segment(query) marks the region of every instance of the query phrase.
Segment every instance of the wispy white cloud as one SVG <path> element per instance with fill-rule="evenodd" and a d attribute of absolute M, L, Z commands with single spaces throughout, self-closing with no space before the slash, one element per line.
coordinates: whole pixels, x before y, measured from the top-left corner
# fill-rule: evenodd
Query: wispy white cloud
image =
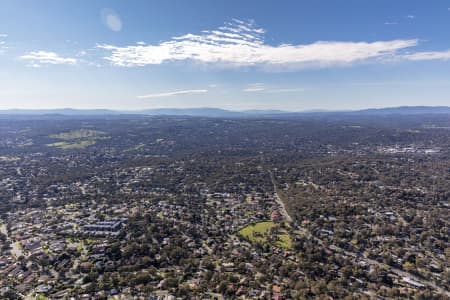
<path fill-rule="evenodd" d="M 149 94 L 145 95 L 137 96 L 137 98 L 142 99 L 148 99 L 165 97 L 178 96 L 194 94 L 201 94 L 206 93 L 209 91 L 205 89 L 194 89 L 192 90 L 187 90 L 175 91 L 159 93 Z"/>
<path fill-rule="evenodd" d="M 73 65 L 77 63 L 77 59 L 69 57 L 62 57 L 55 52 L 43 51 L 33 51 L 19 57 L 19 59 L 30 62 L 30 66 L 36 67 L 44 64 L 59 65 L 65 64 L 69 65 Z"/>
<path fill-rule="evenodd" d="M 388 21 L 383 24 L 385 25 L 398 25 L 398 22 L 392 21 Z"/>
<path fill-rule="evenodd" d="M 253 83 L 255 84 L 250 84 L 244 89 L 242 90 L 245 92 L 261 92 L 267 89 L 266 88 L 263 83 Z"/>
<path fill-rule="evenodd" d="M 416 18 L 415 15 L 407 15 L 406 18 L 411 19 L 415 19 Z"/>
<path fill-rule="evenodd" d="M 8 48 L 7 44 L 5 40 L 8 36 L 8 34 L 0 34 L 0 55 L 5 53 L 6 52 Z"/>
<path fill-rule="evenodd" d="M 305 88 L 278 88 L 274 89 L 269 89 L 264 92 L 268 93 L 289 93 L 302 92 L 306 90 Z"/>
<path fill-rule="evenodd" d="M 418 39 L 365 42 L 320 41 L 310 44 L 301 45 L 284 44 L 275 46 L 265 43 L 263 37 L 265 30 L 256 26 L 253 21 L 248 22 L 234 20 L 215 30 L 206 30 L 198 34 L 186 34 L 154 45 L 144 45 L 140 44 L 127 46 L 118 46 L 106 44 L 99 45 L 96 47 L 109 51 L 108 55 L 104 58 L 114 65 L 130 67 L 161 64 L 176 61 L 190 61 L 230 67 L 255 66 L 273 66 L 294 68 L 315 67 L 322 67 L 344 65 L 376 59 L 388 58 L 396 55 L 398 51 L 418 45 Z"/>
<path fill-rule="evenodd" d="M 450 50 L 446 50 L 448 51 L 436 51 L 422 52 L 418 52 L 402 56 L 405 58 L 405 59 L 415 61 L 439 60 L 450 60 Z"/>
<path fill-rule="evenodd" d="M 305 91 L 305 88 L 296 87 L 294 88 L 274 88 L 272 87 L 270 88 L 261 83 L 256 83 L 252 84 L 246 85 L 248 86 L 242 90 L 245 92 L 268 93 L 289 93 L 300 92 Z"/>

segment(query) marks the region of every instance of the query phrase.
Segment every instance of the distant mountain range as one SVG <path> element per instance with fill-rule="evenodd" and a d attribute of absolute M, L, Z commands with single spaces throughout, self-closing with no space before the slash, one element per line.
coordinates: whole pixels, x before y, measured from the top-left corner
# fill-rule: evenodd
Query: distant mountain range
<path fill-rule="evenodd" d="M 173 108 L 151 109 L 131 111 L 121 111 L 102 109 L 87 110 L 66 108 L 62 109 L 48 109 L 38 110 L 20 109 L 0 110 L 0 115 L 29 116 L 110 116 L 138 115 L 161 116 L 180 116 L 207 117 L 224 118 L 229 117 L 233 118 L 246 117 L 291 117 L 309 115 L 351 115 L 374 116 L 401 115 L 436 114 L 450 114 L 450 107 L 444 106 L 405 106 L 399 107 L 372 109 L 338 111 L 316 110 L 302 111 L 298 112 L 275 110 L 254 110 L 234 111 L 217 108 Z"/>
<path fill-rule="evenodd" d="M 70 116 L 91 115 L 93 116 L 98 115 L 113 115 L 122 114 L 121 112 L 112 110 L 104 109 L 92 109 L 94 110 L 86 109 L 78 109 L 65 108 L 61 109 L 18 109 L 0 110 L 0 115 L 61 115 Z"/>
<path fill-rule="evenodd" d="M 369 115 L 391 115 L 395 114 L 402 115 L 428 114 L 450 114 L 450 107 L 446 106 L 402 106 L 400 107 L 383 108 L 377 109 L 368 109 L 357 111 L 351 112 L 353 113 Z"/>

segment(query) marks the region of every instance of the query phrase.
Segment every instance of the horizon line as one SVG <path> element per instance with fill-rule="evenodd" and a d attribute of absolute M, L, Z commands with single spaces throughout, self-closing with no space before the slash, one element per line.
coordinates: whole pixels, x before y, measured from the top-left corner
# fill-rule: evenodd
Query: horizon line
<path fill-rule="evenodd" d="M 219 110 L 231 112 L 247 112 L 256 111 L 254 112 L 263 111 L 272 111 L 282 113 L 291 113 L 314 112 L 355 112 L 367 110 L 397 109 L 402 108 L 450 108 L 450 105 L 401 105 L 397 106 L 370 107 L 360 108 L 336 109 L 331 109 L 319 108 L 299 110 L 289 110 L 274 108 L 257 108 L 235 109 L 229 109 L 221 107 L 206 106 L 186 107 L 159 107 L 153 108 L 131 109 L 103 108 L 81 108 L 69 107 L 47 108 L 0 108 L 0 112 L 13 111 L 33 111 L 37 112 L 42 111 L 59 111 L 63 110 L 82 111 L 108 111 L 120 113 L 125 112 L 133 113 L 156 110 L 209 110 Z"/>

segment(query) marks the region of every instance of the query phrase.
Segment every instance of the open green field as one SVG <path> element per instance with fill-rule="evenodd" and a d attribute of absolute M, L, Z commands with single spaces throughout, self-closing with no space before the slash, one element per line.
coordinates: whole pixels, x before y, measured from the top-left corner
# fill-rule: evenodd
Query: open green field
<path fill-rule="evenodd" d="M 58 142 L 46 145 L 52 147 L 56 147 L 64 150 L 77 149 L 83 149 L 87 147 L 95 144 L 97 142 L 94 140 L 85 140 L 87 141 L 71 142 Z"/>
<path fill-rule="evenodd" d="M 11 162 L 20 160 L 20 158 L 19 157 L 9 156 L 0 156 L 0 161 L 2 161 Z"/>
<path fill-rule="evenodd" d="M 277 245 L 278 245 L 283 248 L 288 249 L 292 249 L 292 240 L 289 234 L 285 233 L 287 234 L 282 234 L 278 235 L 278 239 Z"/>
<path fill-rule="evenodd" d="M 75 130 L 68 132 L 59 133 L 59 134 L 50 135 L 51 138 L 63 140 L 73 140 L 91 138 L 98 138 L 103 137 L 107 134 L 105 132 L 87 129 L 78 129 L 80 130 Z"/>
<path fill-rule="evenodd" d="M 252 242 L 263 242 L 263 243 L 267 241 L 265 237 L 264 238 L 264 234 L 268 234 L 271 228 L 275 227 L 275 223 L 271 221 L 263 221 L 265 222 L 260 222 L 255 224 L 251 224 L 239 230 L 239 233 L 244 237 L 248 239 Z"/>
<path fill-rule="evenodd" d="M 35 144 L 31 141 L 28 141 L 28 142 L 21 144 L 19 144 L 19 147 L 28 147 L 33 145 Z"/>
<path fill-rule="evenodd" d="M 259 223 L 250 224 L 244 227 L 239 230 L 239 234 L 253 243 L 257 243 L 266 244 L 270 242 L 277 246 L 281 247 L 285 249 L 292 249 L 292 241 L 290 236 L 284 229 L 278 230 L 278 234 L 271 236 L 270 230 L 277 226 L 274 222 L 270 221 L 257 222 Z"/>
<path fill-rule="evenodd" d="M 50 135 L 49 137 L 55 139 L 61 140 L 61 141 L 49 144 L 46 146 L 53 147 L 65 150 L 82 149 L 95 144 L 97 140 L 108 139 L 108 137 L 105 132 L 88 129 L 81 129 L 77 130 Z"/>

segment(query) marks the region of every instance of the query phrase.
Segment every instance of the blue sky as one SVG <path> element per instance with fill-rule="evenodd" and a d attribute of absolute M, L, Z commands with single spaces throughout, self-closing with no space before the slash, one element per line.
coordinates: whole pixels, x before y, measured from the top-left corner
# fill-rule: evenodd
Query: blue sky
<path fill-rule="evenodd" d="M 355 0 L 265 1 L 220 0 L 184 1 L 132 1 L 48 0 L 44 1 L 0 0 L 0 109 L 15 108 L 91 108 L 136 109 L 167 107 L 219 107 L 229 109 L 276 109 L 295 110 L 322 109 L 353 109 L 407 105 L 450 105 L 450 1 Z"/>

